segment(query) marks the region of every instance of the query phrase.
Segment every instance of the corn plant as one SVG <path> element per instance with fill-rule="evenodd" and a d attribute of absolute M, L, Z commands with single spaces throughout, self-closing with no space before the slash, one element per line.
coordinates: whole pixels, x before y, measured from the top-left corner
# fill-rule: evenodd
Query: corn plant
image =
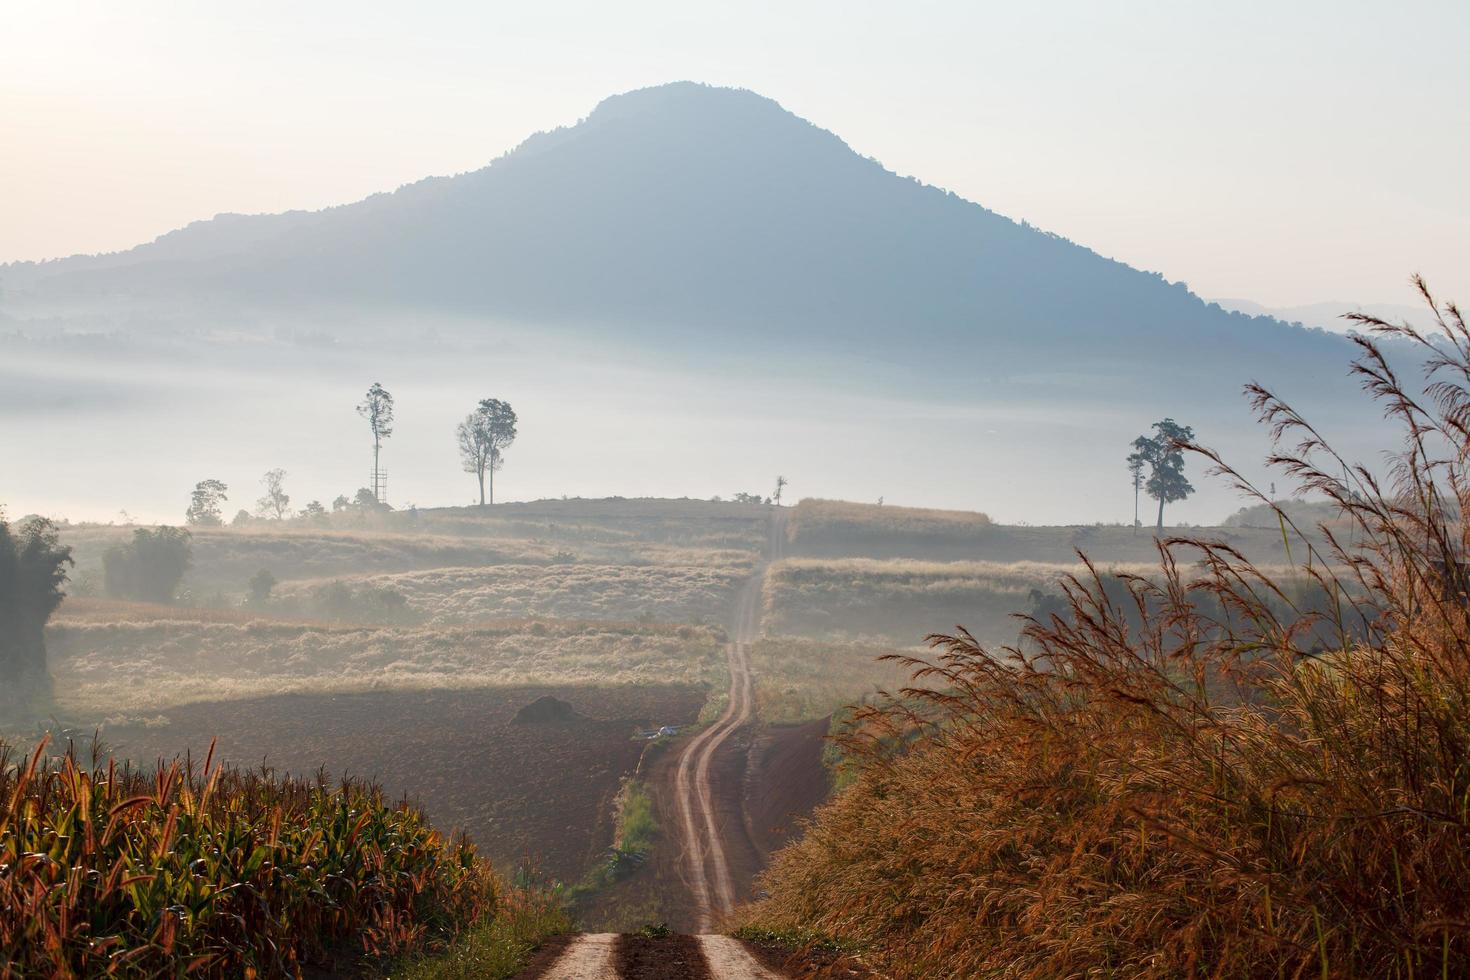
<path fill-rule="evenodd" d="M 412 806 L 390 804 L 372 784 L 280 777 L 268 770 L 244 771 L 213 764 L 213 746 L 202 769 L 177 761 L 142 770 L 94 758 L 85 765 L 71 747 L 58 758 L 46 757 L 44 741 L 25 759 L 0 744 L 0 976 L 294 975 L 310 963 L 343 956 L 379 957 L 435 946 L 494 911 L 495 879 L 466 842 L 445 840 Z"/>

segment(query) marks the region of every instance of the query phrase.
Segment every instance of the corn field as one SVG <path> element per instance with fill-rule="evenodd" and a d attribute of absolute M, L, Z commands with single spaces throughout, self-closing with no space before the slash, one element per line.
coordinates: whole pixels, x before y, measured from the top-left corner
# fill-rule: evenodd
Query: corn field
<path fill-rule="evenodd" d="M 175 762 L 141 770 L 95 759 L 85 765 L 71 748 L 61 757 L 47 757 L 44 742 L 25 758 L 0 744 L 0 976 L 296 975 L 305 967 L 349 959 L 383 957 L 434 948 L 494 912 L 498 885 L 468 843 L 445 840 L 413 807 L 389 804 L 372 784 L 278 777 L 272 772 Z"/>

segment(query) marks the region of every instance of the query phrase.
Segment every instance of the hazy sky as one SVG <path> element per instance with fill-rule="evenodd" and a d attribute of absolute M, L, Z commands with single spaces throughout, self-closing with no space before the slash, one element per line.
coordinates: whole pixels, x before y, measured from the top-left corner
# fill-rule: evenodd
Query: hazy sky
<path fill-rule="evenodd" d="M 1470 32 L 1470 2 L 1204 2 L 898 3 L 484 2 L 348 3 L 3 0 L 0 16 L 0 261 L 123 248 L 217 211 L 271 211 L 339 204 L 425 176 L 478 168 L 534 131 L 574 122 L 609 93 L 685 78 L 750 88 L 773 98 L 887 165 L 1215 296 L 1245 297 L 1276 306 L 1327 300 L 1405 302 L 1408 274 L 1422 270 L 1443 293 L 1470 300 L 1470 62 L 1461 49 Z"/>

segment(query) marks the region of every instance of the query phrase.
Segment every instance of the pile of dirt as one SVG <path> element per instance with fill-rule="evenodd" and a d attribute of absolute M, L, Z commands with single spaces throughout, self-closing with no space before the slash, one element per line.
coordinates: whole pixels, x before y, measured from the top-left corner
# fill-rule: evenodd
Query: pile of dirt
<path fill-rule="evenodd" d="M 551 695 L 544 695 L 519 709 L 513 719 L 513 724 L 546 724 L 550 723 L 565 724 L 579 720 L 581 716 L 576 711 L 572 704 Z"/>

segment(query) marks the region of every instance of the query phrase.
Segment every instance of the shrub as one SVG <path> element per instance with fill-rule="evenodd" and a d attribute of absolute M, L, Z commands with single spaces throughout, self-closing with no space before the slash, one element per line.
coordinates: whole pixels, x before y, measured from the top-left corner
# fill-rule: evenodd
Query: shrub
<path fill-rule="evenodd" d="M 163 603 L 171 602 L 191 562 L 192 549 L 190 532 L 180 528 L 164 526 L 155 529 L 139 528 L 134 531 L 132 542 L 112 546 L 102 556 L 106 592 L 111 597 Z"/>
<path fill-rule="evenodd" d="M 264 606 L 269 600 L 272 592 L 278 582 L 274 574 L 267 569 L 261 569 L 251 577 L 248 583 L 248 603 L 255 606 Z"/>
<path fill-rule="evenodd" d="M 271 773 L 206 766 L 198 772 L 177 762 L 151 771 L 81 764 L 71 750 L 59 760 L 42 760 L 43 742 L 26 764 L 12 765 L 8 750 L 0 745 L 0 963 L 22 975 L 82 976 L 205 973 L 212 975 L 296 975 L 299 968 L 336 950 L 378 956 L 434 947 L 493 912 L 497 883 L 467 843 L 446 841 L 408 805 L 390 806 L 373 785 L 280 778 Z"/>
<path fill-rule="evenodd" d="M 1465 572 L 1470 530 L 1457 516 L 1470 499 L 1460 465 L 1470 452 L 1470 331 L 1453 307 L 1437 316 L 1449 343 L 1366 319 L 1370 325 L 1422 345 L 1432 374 L 1425 403 L 1409 395 L 1375 341 L 1360 337 L 1355 372 L 1408 432 L 1387 487 L 1365 468 L 1348 468 L 1291 407 L 1258 386 L 1247 389 L 1281 447 L 1271 460 L 1308 490 L 1331 499 L 1351 523 L 1351 538 L 1324 527 L 1329 553 L 1308 546 L 1303 569 L 1340 603 L 1329 615 L 1279 615 L 1288 594 L 1228 546 L 1177 539 L 1161 542 L 1158 575 L 1131 578 L 1120 602 L 1091 568 L 1064 581 L 1066 614 L 1028 621 L 1018 647 L 987 652 L 966 633 L 931 638 L 937 658 L 906 661 L 927 684 L 861 717 L 844 742 L 864 763 L 854 785 L 821 812 L 803 840 L 779 855 L 763 881 L 771 896 L 750 917 L 763 924 L 845 937 L 873 950 L 879 966 L 900 977 L 1030 976 L 1438 976 L 1463 975 L 1470 956 L 1470 579 Z M 1214 455 L 1199 449 L 1239 486 L 1255 491 Z"/>

